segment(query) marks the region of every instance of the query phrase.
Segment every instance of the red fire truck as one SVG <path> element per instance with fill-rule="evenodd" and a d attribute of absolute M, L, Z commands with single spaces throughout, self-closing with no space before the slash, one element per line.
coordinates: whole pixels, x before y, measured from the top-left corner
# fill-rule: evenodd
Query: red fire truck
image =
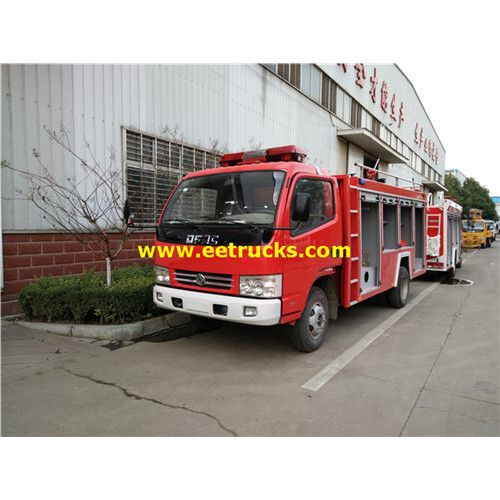
<path fill-rule="evenodd" d="M 402 308 L 408 300 L 410 280 L 426 271 L 425 233 L 426 195 L 415 186 L 390 185 L 374 178 L 380 172 L 361 166 L 360 176 L 330 175 L 323 169 L 304 163 L 305 151 L 296 145 L 251 152 L 223 155 L 220 168 L 190 173 L 178 184 L 164 208 L 157 227 L 155 262 L 157 282 L 154 288 L 154 301 L 160 307 L 202 317 L 256 325 L 291 324 L 291 343 L 300 350 L 310 353 L 322 345 L 329 321 L 336 318 L 338 306 L 350 307 L 378 294 L 385 294 L 392 307 Z"/>
<path fill-rule="evenodd" d="M 462 226 L 462 207 L 455 201 L 443 196 L 441 192 L 436 204 L 428 206 L 427 213 L 427 270 L 444 272 L 454 277 L 456 268 L 460 268 L 462 264 L 462 247 L 463 243 Z"/>

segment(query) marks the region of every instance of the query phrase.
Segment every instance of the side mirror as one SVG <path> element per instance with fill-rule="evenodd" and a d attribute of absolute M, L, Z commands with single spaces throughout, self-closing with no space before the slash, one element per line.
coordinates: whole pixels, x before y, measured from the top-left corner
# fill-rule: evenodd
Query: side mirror
<path fill-rule="evenodd" d="M 311 195 L 308 193 L 296 193 L 293 200 L 291 210 L 291 219 L 295 221 L 304 222 L 308 220 L 310 215 Z"/>

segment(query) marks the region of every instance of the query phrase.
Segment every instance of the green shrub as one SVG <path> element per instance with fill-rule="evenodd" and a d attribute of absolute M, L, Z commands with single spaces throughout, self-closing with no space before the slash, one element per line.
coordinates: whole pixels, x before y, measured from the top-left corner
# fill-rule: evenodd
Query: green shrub
<path fill-rule="evenodd" d="M 134 322 L 160 315 L 160 311 L 153 302 L 154 271 L 151 266 L 136 266 L 116 269 L 112 273 L 112 282 L 110 287 L 106 287 L 106 277 L 93 271 L 88 272 L 80 276 L 69 275 L 58 279 L 51 276 L 39 279 L 22 290 L 18 300 L 25 315 L 28 319 L 51 322 L 88 323 L 99 323 L 104 324 Z"/>

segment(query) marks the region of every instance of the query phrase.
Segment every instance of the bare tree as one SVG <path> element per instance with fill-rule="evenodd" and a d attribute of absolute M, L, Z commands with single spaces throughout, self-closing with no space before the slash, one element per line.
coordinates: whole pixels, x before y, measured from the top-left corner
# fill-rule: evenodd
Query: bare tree
<path fill-rule="evenodd" d="M 85 154 L 89 153 L 90 161 L 75 152 L 70 143 L 67 132 L 62 125 L 59 134 L 44 127 L 50 139 L 63 148 L 81 167 L 80 175 L 59 179 L 54 176 L 51 168 L 45 164 L 38 151 L 34 148 L 32 153 L 41 167 L 41 172 L 37 174 L 20 170 L 3 161 L 1 165 L 21 174 L 28 182 L 27 188 L 18 192 L 35 205 L 51 226 L 67 234 L 74 240 L 83 244 L 95 254 L 106 260 L 108 287 L 111 282 L 111 262 L 117 258 L 133 231 L 123 219 L 122 212 L 123 203 L 121 198 L 122 186 L 121 171 L 114 166 L 116 152 L 110 147 L 107 165 L 102 164 L 95 156 L 89 144 L 85 142 Z M 120 236 L 112 238 L 112 234 Z"/>

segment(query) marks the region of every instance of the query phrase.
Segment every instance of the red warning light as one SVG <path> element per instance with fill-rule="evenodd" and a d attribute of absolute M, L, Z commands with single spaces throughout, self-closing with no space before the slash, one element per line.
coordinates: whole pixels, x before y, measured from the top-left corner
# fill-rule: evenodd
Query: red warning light
<path fill-rule="evenodd" d="M 290 146 L 279 147 L 252 151 L 227 154 L 222 156 L 220 160 L 220 166 L 225 167 L 241 164 L 248 164 L 283 161 L 294 161 L 302 163 L 307 155 L 304 149 L 299 146 L 289 145 Z"/>

